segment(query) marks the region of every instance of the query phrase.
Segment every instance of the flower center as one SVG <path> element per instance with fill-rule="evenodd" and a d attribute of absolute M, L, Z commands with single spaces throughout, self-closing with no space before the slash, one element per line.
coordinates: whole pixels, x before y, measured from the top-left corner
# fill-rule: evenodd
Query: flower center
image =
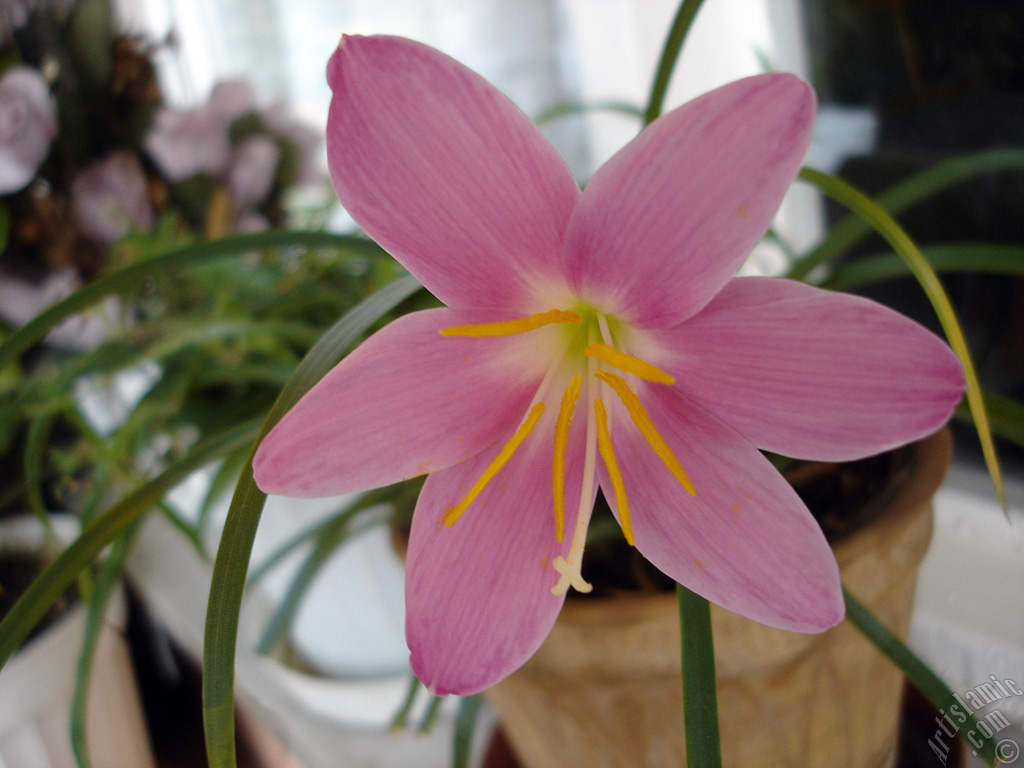
<path fill-rule="evenodd" d="M 554 361 L 539 387 L 526 417 L 460 502 L 448 510 L 441 520 L 449 527 L 461 516 L 532 432 L 543 415 L 555 373 L 575 357 L 586 371 L 586 378 L 579 372 L 574 374 L 562 394 L 554 429 L 553 490 L 556 539 L 560 544 L 564 538 L 566 491 L 565 486 L 566 462 L 571 424 L 585 380 L 586 418 L 583 471 L 576 520 L 567 555 L 554 558 L 551 565 L 561 575 L 551 592 L 562 595 L 571 587 L 583 592 L 591 592 L 592 586 L 581 577 L 582 558 L 596 490 L 596 456 L 600 454 L 610 480 L 621 527 L 628 544 L 635 544 L 625 486 L 612 443 L 610 419 L 604 400 L 611 392 L 617 396 L 633 424 L 671 474 L 693 496 L 696 490 L 675 455 L 656 429 L 626 377 L 671 386 L 675 377 L 622 349 L 622 341 L 616 344 L 607 316 L 583 305 L 575 311 L 557 309 L 513 320 L 448 327 L 439 332 L 446 336 L 494 337 L 530 332 L 548 325 L 559 324 L 583 326 L 568 330 L 565 353 Z"/>

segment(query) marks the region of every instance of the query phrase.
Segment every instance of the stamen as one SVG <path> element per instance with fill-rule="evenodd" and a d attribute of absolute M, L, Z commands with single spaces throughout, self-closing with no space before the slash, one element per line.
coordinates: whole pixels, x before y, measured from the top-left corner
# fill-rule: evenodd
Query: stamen
<path fill-rule="evenodd" d="M 532 408 L 524 421 L 470 489 L 464 498 L 458 504 L 446 511 L 441 521 L 447 526 L 451 526 L 455 522 L 500 470 L 511 458 L 516 450 L 532 431 L 543 414 L 545 407 L 544 402 L 538 402 Z"/>
<path fill-rule="evenodd" d="M 628 543 L 633 546 L 634 540 L 626 493 L 623 479 L 616 460 L 607 421 L 607 414 L 602 399 L 598 397 L 594 402 L 594 406 L 596 418 L 598 447 L 613 486 L 618 514 L 623 533 Z"/>
<path fill-rule="evenodd" d="M 691 495 L 696 496 L 696 490 L 676 457 L 655 428 L 636 394 L 632 392 L 624 379 L 610 372 L 599 370 L 593 375 L 613 388 L 622 401 L 637 428 L 676 479 Z"/>
<path fill-rule="evenodd" d="M 622 371 L 635 375 L 640 378 L 657 383 L 668 384 L 674 384 L 674 377 L 649 363 L 605 344 L 597 343 L 588 346 L 584 351 L 585 355 L 597 358 Z"/>
<path fill-rule="evenodd" d="M 521 318 L 505 321 L 454 326 L 439 330 L 442 336 L 485 337 L 494 337 L 512 335 L 531 331 L 546 325 L 563 323 L 578 324 L 582 322 L 582 317 L 574 312 L 555 309 L 549 311 Z"/>
<path fill-rule="evenodd" d="M 569 428 L 579 394 L 582 378 L 579 374 L 575 374 L 564 392 L 555 428 L 554 443 L 553 484 L 555 522 L 556 526 L 556 538 L 559 543 L 563 542 L 564 532 L 565 504 L 564 490 L 566 453 L 569 435 Z"/>

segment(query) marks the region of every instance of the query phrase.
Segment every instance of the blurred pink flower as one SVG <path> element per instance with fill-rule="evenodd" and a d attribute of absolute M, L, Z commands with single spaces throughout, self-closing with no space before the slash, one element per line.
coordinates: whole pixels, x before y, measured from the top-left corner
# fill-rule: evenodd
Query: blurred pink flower
<path fill-rule="evenodd" d="M 26 324 L 46 309 L 76 291 L 82 284 L 81 278 L 72 266 L 48 274 L 42 282 L 34 283 L 4 272 L 0 272 L 0 315 L 6 322 L 19 326 Z M 81 350 L 93 348 L 108 338 L 110 328 L 121 321 L 121 310 L 119 301 L 113 296 L 90 310 L 67 319 L 47 335 L 47 342 L 57 347 L 70 350 Z"/>
<path fill-rule="evenodd" d="M 329 167 L 339 198 L 354 219 L 448 307 L 405 315 L 378 332 L 324 377 L 267 435 L 254 457 L 255 480 L 265 492 L 310 498 L 358 491 L 429 473 L 415 510 L 407 559 L 406 630 L 415 674 L 435 693 L 474 693 L 510 674 L 536 650 L 554 623 L 568 589 L 590 590 L 581 570 L 587 527 L 600 486 L 630 543 L 664 573 L 714 602 L 765 624 L 796 631 L 819 632 L 842 620 L 843 602 L 835 558 L 807 508 L 759 450 L 837 461 L 863 457 L 930 434 L 947 420 L 965 388 L 960 363 L 941 339 L 879 304 L 785 280 L 732 277 L 757 241 L 764 235 L 805 154 L 813 128 L 815 96 L 807 85 L 791 75 L 773 74 L 737 80 L 659 118 L 598 170 L 582 193 L 565 165 L 529 119 L 479 76 L 430 47 L 395 37 L 345 37 L 327 68 L 333 95 L 327 134 Z"/>
<path fill-rule="evenodd" d="M 107 247 L 135 229 L 148 230 L 154 225 L 154 214 L 149 201 L 146 178 L 136 156 L 131 151 L 124 150 L 115 152 L 83 169 L 71 182 L 71 201 L 73 211 L 84 234 L 101 246 Z"/>
<path fill-rule="evenodd" d="M 56 106 L 45 80 L 37 70 L 26 66 L 16 66 L 6 72 L 0 80 L 0 195 L 21 190 L 34 178 L 39 167 L 47 157 L 51 144 L 57 133 Z"/>
<path fill-rule="evenodd" d="M 0 38 L 5 32 L 9 33 L 19 29 L 25 24 L 36 5 L 36 0 L 3 0 L 0 4 Z"/>
<path fill-rule="evenodd" d="M 251 85 L 243 79 L 232 79 L 219 82 L 212 89 L 206 104 L 192 109 L 180 111 L 163 108 L 156 115 L 153 126 L 145 140 L 145 147 L 164 176 L 172 182 L 181 181 L 202 172 L 219 176 L 227 171 L 231 159 L 230 126 L 237 119 L 255 108 L 255 98 Z"/>

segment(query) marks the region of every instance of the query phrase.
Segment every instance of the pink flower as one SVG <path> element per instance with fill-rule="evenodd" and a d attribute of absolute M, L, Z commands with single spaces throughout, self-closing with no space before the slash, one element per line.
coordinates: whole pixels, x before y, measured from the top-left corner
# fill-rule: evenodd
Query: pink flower
<path fill-rule="evenodd" d="M 255 95 L 250 84 L 242 79 L 232 79 L 219 82 L 212 89 L 206 104 L 184 111 L 162 109 L 156 115 L 153 126 L 145 140 L 145 147 L 162 173 L 173 183 L 201 173 L 220 175 L 226 172 L 231 161 L 230 126 L 235 120 L 255 109 Z"/>
<path fill-rule="evenodd" d="M 407 562 L 407 638 L 416 675 L 436 693 L 472 693 L 493 684 L 522 664 L 544 640 L 570 588 L 590 589 L 581 572 L 584 538 L 598 486 L 604 491 L 628 541 L 665 573 L 716 603 L 763 623 L 796 631 L 819 632 L 842 620 L 843 606 L 836 563 L 814 519 L 758 448 L 798 457 L 846 461 L 926 436 L 946 421 L 965 388 L 959 361 L 942 341 L 907 319 L 866 300 L 777 279 L 732 277 L 765 230 L 800 165 L 810 138 L 816 100 L 807 84 L 789 75 L 766 75 L 738 81 L 698 98 L 657 120 L 599 170 L 581 193 L 562 161 L 526 117 L 484 80 L 436 50 L 394 37 L 346 37 L 328 65 L 333 97 L 327 135 L 330 170 L 340 199 L 357 222 L 449 307 L 406 315 L 374 335 L 316 385 L 266 437 L 254 462 L 257 483 L 266 492 L 311 498 L 366 489 L 429 472 L 415 511 Z"/>
<path fill-rule="evenodd" d="M 129 150 L 116 150 L 100 160 L 93 162 L 76 175 L 71 184 L 72 209 L 83 232 L 95 242 L 105 248 L 135 229 L 148 230 L 154 225 L 155 216 L 150 203 L 145 175 L 136 155 Z"/>
<path fill-rule="evenodd" d="M 55 102 L 41 73 L 28 66 L 15 66 L 7 71 L 0 80 L 0 195 L 16 192 L 28 185 L 49 153 L 51 143 L 57 134 L 57 119 Z"/>

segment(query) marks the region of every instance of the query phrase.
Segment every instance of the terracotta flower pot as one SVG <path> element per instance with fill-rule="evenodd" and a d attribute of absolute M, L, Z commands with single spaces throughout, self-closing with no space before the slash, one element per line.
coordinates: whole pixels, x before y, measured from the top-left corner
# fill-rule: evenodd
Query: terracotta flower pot
<path fill-rule="evenodd" d="M 605 768 L 685 766 L 678 619 L 675 594 L 568 601 L 547 641 L 526 665 L 487 693 L 520 760 L 526 768 L 564 768 L 571 765 Z M 881 768 L 894 763 L 902 676 L 848 621 L 821 635 L 807 635 L 772 629 L 712 605 L 723 763 L 731 768 L 772 765 L 844 768 Z M 932 534 L 932 500 L 951 458 L 951 439 L 945 430 L 913 446 L 909 471 L 886 495 L 887 512 L 834 547 L 844 584 L 897 634 L 907 636 L 917 573 Z"/>

